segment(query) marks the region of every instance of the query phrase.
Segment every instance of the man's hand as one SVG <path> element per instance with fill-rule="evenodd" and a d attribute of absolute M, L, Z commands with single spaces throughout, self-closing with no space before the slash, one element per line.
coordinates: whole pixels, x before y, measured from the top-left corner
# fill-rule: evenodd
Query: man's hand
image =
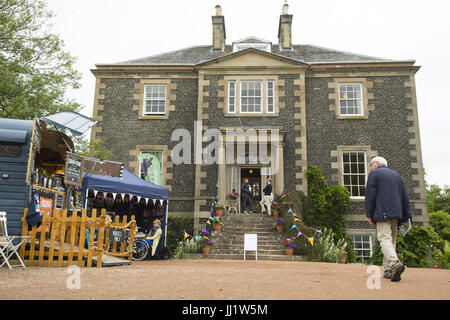
<path fill-rule="evenodd" d="M 375 227 L 376 226 L 374 220 L 372 218 L 368 218 L 368 221 L 371 227 Z"/>

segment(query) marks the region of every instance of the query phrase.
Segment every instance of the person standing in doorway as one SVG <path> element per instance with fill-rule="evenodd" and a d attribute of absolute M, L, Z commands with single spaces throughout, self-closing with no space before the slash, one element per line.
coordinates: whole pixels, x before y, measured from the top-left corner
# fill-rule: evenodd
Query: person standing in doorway
<path fill-rule="evenodd" d="M 411 216 L 408 196 L 405 184 L 400 175 L 395 171 L 387 168 L 387 160 L 381 157 L 376 157 L 371 160 L 370 167 L 370 173 L 367 180 L 365 197 L 366 213 L 369 223 L 372 227 L 376 227 L 378 241 L 380 242 L 384 258 L 383 264 L 384 272 L 384 278 L 390 279 L 393 283 L 401 280 L 401 274 L 404 272 L 405 268 L 398 258 L 395 250 L 396 244 L 397 229 L 402 223 L 406 225 Z"/>
<path fill-rule="evenodd" d="M 261 212 L 264 213 L 267 211 L 268 215 L 271 216 L 271 211 L 272 193 L 272 189 L 271 178 L 267 178 L 267 183 L 264 189 L 263 190 L 263 197 L 260 203 L 261 208 Z M 268 207 L 266 211 L 264 206 Z"/>
<path fill-rule="evenodd" d="M 250 188 L 248 182 L 248 178 L 244 178 L 243 181 L 241 188 L 241 210 L 243 210 L 245 214 L 249 214 L 248 213 L 246 210 L 248 205 L 250 209 L 250 211 L 253 211 L 252 205 Z"/>

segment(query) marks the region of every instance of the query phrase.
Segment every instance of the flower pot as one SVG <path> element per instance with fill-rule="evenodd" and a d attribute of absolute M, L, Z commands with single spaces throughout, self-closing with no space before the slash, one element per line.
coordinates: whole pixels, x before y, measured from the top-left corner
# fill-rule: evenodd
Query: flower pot
<path fill-rule="evenodd" d="M 285 247 L 285 255 L 290 256 L 294 255 L 293 254 L 294 248 L 292 247 Z"/>
<path fill-rule="evenodd" d="M 219 209 L 215 209 L 215 215 L 221 217 L 222 217 L 224 210 L 225 209 L 221 208 Z"/>
<path fill-rule="evenodd" d="M 346 262 L 347 254 L 346 252 L 342 252 L 342 255 L 344 255 L 340 258 L 339 263 L 341 264 L 345 264 Z"/>
<path fill-rule="evenodd" d="M 284 231 L 284 225 L 277 225 L 276 227 L 278 232 L 280 233 Z"/>
<path fill-rule="evenodd" d="M 209 253 L 211 246 L 207 245 L 205 247 L 204 245 L 201 249 L 203 254 L 209 254 Z"/>
<path fill-rule="evenodd" d="M 274 217 L 280 217 L 280 210 L 278 209 L 273 209 L 272 212 Z"/>
<path fill-rule="evenodd" d="M 213 223 L 213 230 L 217 232 L 221 232 L 222 226 L 222 224 L 219 224 Z"/>

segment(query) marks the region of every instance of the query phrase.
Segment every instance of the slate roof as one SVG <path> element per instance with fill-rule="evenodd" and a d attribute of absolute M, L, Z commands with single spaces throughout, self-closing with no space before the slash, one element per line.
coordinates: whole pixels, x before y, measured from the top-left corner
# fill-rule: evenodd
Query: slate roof
<path fill-rule="evenodd" d="M 283 56 L 301 62 L 310 64 L 319 63 L 348 62 L 392 62 L 392 60 L 352 53 L 311 45 L 293 45 L 293 50 L 281 50 L 277 43 L 272 46 L 272 54 Z M 117 63 L 117 65 L 194 65 L 231 54 L 233 51 L 231 44 L 226 46 L 224 52 L 220 51 L 212 51 L 210 45 L 205 45 L 201 46 L 195 46 L 156 55 Z M 252 38 L 245 38 L 246 41 Z"/>
<path fill-rule="evenodd" d="M 252 36 L 250 37 L 245 38 L 232 42 L 235 43 L 271 43 L 270 41 L 259 38 Z"/>

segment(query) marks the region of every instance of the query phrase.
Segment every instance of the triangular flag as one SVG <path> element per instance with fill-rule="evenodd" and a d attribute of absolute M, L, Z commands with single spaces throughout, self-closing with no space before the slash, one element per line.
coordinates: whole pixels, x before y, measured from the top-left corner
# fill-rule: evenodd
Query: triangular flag
<path fill-rule="evenodd" d="M 297 217 L 298 216 L 294 213 L 293 212 L 293 217 Z"/>
<path fill-rule="evenodd" d="M 94 197 L 96 197 L 99 191 L 98 190 L 94 190 Z"/>
<path fill-rule="evenodd" d="M 293 228 L 297 228 L 298 227 L 294 224 L 291 228 L 290 230 L 291 232 Z"/>
<path fill-rule="evenodd" d="M 154 206 L 156 203 L 156 199 L 152 199 Z"/>
<path fill-rule="evenodd" d="M 215 221 L 213 217 L 209 217 L 209 220 L 214 221 Z"/>
<path fill-rule="evenodd" d="M 205 223 L 210 224 L 211 224 L 211 222 L 209 220 Z"/>
<path fill-rule="evenodd" d="M 190 235 L 188 233 L 184 232 L 184 240 L 187 240 L 185 239 L 189 238 Z"/>
<path fill-rule="evenodd" d="M 314 237 L 312 237 L 308 238 L 308 239 L 312 246 L 313 246 L 314 242 Z"/>
<path fill-rule="evenodd" d="M 296 222 L 300 222 L 301 223 L 302 222 L 301 219 L 297 218 L 294 218 L 295 223 Z"/>
<path fill-rule="evenodd" d="M 316 232 L 317 233 L 323 234 L 323 232 L 321 230 L 317 229 Z"/>
<path fill-rule="evenodd" d="M 125 196 L 125 193 L 121 193 L 121 196 L 123 200 Z"/>
<path fill-rule="evenodd" d="M 194 240 L 199 241 L 200 241 L 201 237 L 199 236 L 194 236 Z"/>
<path fill-rule="evenodd" d="M 141 198 L 140 196 L 137 196 L 137 202 L 139 202 Z"/>
<path fill-rule="evenodd" d="M 291 213 L 292 211 L 292 209 L 290 207 L 287 213 Z"/>
<path fill-rule="evenodd" d="M 302 232 L 300 230 L 297 235 L 297 238 L 301 236 L 302 236 Z"/>
<path fill-rule="evenodd" d="M 112 193 L 114 200 L 116 197 L 117 193 Z"/>

